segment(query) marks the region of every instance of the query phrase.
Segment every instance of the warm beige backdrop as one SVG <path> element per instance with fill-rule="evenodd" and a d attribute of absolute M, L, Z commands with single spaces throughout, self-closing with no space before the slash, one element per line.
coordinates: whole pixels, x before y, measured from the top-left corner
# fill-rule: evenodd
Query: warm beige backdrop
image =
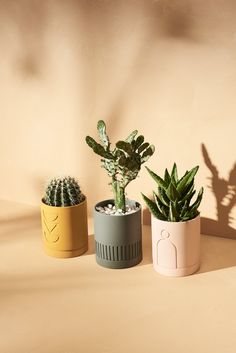
<path fill-rule="evenodd" d="M 217 224 L 205 220 L 204 233 L 216 228 L 223 234 L 234 230 L 227 228 L 228 214 L 236 217 L 235 200 L 230 201 L 223 197 L 230 191 L 232 199 L 236 183 L 236 172 L 232 174 L 229 182 L 229 171 L 233 168 L 236 158 L 236 118 L 236 2 L 219 0 L 159 0 L 112 0 L 95 1 L 51 0 L 0 0 L 0 115 L 1 119 L 0 140 L 0 159 L 1 163 L 0 184 L 0 198 L 27 203 L 37 204 L 42 194 L 44 181 L 51 176 L 62 174 L 72 174 L 78 177 L 88 198 L 90 210 L 95 202 L 110 196 L 108 180 L 99 165 L 99 160 L 85 145 L 84 138 L 87 133 L 94 135 L 97 120 L 102 118 L 106 120 L 113 141 L 126 136 L 132 129 L 138 128 L 148 140 L 156 145 L 157 152 L 147 165 L 161 173 L 166 165 L 170 167 L 175 160 L 182 172 L 198 163 L 201 167 L 196 184 L 209 186 L 211 173 L 204 163 L 201 147 L 203 142 L 211 159 L 218 170 L 214 177 L 214 187 L 217 194 L 221 215 L 221 221 Z M 128 189 L 128 196 L 140 200 L 140 190 L 148 193 L 154 185 L 143 169 L 139 179 L 133 182 Z M 216 220 L 216 200 L 211 190 L 206 187 L 204 201 L 201 208 L 203 216 Z M 236 229 L 236 224 L 233 219 L 231 225 Z"/>

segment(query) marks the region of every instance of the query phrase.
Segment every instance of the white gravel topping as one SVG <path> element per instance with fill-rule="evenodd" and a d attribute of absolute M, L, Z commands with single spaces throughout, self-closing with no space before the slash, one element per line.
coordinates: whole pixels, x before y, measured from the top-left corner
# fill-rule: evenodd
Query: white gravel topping
<path fill-rule="evenodd" d="M 126 205 L 126 212 L 122 212 L 122 210 L 120 209 L 116 210 L 115 206 L 111 205 L 113 204 L 109 204 L 103 207 L 101 206 L 97 206 L 96 209 L 98 211 L 101 213 L 103 213 L 109 215 L 115 215 L 130 214 L 136 212 L 139 208 L 138 206 L 134 205 Z"/>

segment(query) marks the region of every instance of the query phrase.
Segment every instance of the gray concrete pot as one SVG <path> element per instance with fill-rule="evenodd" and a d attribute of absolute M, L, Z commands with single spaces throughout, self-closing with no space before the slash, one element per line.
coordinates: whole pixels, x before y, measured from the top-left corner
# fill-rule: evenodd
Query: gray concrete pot
<path fill-rule="evenodd" d="M 114 204 L 114 200 L 105 200 L 95 205 L 94 212 L 95 247 L 96 256 L 96 260 L 98 264 L 104 267 L 115 269 L 128 268 L 136 265 L 142 261 L 142 238 L 141 215 L 141 205 L 135 201 L 129 200 L 128 202 L 132 204 L 134 203 L 140 208 L 135 212 L 130 214 L 118 215 L 106 215 L 96 210 L 96 207 L 101 206 L 105 206 L 108 204 Z"/>

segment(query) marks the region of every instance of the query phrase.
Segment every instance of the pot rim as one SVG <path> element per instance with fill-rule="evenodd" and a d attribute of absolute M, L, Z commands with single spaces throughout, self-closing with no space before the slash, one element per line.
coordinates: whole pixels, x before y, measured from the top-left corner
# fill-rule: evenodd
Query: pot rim
<path fill-rule="evenodd" d="M 162 223 L 167 224 L 165 223 L 172 224 L 186 224 L 191 223 L 201 218 L 200 213 L 194 218 L 186 221 L 169 221 L 161 220 L 156 217 L 152 214 L 151 215 L 152 220 L 155 220 Z"/>
<path fill-rule="evenodd" d="M 43 203 L 43 199 L 41 199 L 41 205 L 43 205 L 43 206 L 55 209 L 70 209 L 75 208 L 79 206 L 81 206 L 87 202 L 87 199 L 85 195 L 84 194 L 85 198 L 82 202 L 81 202 L 78 204 L 70 206 L 55 206 L 47 205 L 44 201 Z"/>
<path fill-rule="evenodd" d="M 114 205 L 114 199 L 108 199 L 97 202 L 94 206 L 94 208 L 93 208 L 95 213 L 101 216 L 111 216 L 116 217 L 131 216 L 141 211 L 142 207 L 140 203 L 138 201 L 130 199 L 127 199 L 127 200 L 135 202 L 135 203 L 138 207 L 139 208 L 135 211 L 131 213 L 123 214 L 106 214 L 99 212 L 96 208 L 99 204 L 107 202 L 108 203 L 113 203 Z"/>

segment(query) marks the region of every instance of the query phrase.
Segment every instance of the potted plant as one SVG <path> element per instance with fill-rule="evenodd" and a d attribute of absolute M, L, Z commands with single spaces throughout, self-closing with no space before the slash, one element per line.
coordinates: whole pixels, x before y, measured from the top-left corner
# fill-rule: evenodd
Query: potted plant
<path fill-rule="evenodd" d="M 147 169 L 150 175 L 157 184 L 157 192 L 153 192 L 154 197 L 154 201 L 142 194 L 144 200 L 152 215 L 152 249 L 154 269 L 161 274 L 172 276 L 184 276 L 189 275 L 197 271 L 200 265 L 200 217 L 198 209 L 202 199 L 203 193 L 203 188 L 201 188 L 194 202 L 191 201 L 195 193 L 194 178 L 198 170 L 198 166 L 188 171 L 180 179 L 178 176 L 176 163 L 175 163 L 170 174 L 166 168 L 163 179 L 148 168 Z"/>
<path fill-rule="evenodd" d="M 47 185 L 41 205 L 41 214 L 44 250 L 48 255 L 61 258 L 66 258 L 75 257 L 80 255 L 87 251 L 88 247 L 87 207 L 86 197 L 82 193 L 78 183 L 73 177 L 67 176 L 69 177 L 57 178 L 53 178 Z"/>
<path fill-rule="evenodd" d="M 142 165 L 153 155 L 155 148 L 147 142 L 144 142 L 144 136 L 138 134 L 137 130 L 133 131 L 125 140 L 118 141 L 112 150 L 111 144 L 106 132 L 106 126 L 104 121 L 100 120 L 97 125 L 97 129 L 100 141 L 100 143 L 96 142 L 92 137 L 87 136 L 86 141 L 89 147 L 91 147 L 95 153 L 101 156 L 102 167 L 105 168 L 111 180 L 110 184 L 113 192 L 113 199 L 106 200 L 102 201 L 95 205 L 94 212 L 94 218 L 96 258 L 97 263 L 104 267 L 113 268 L 125 268 L 133 266 L 139 263 L 142 259 L 142 241 L 141 218 L 141 205 L 135 201 L 126 199 L 125 192 L 127 185 L 137 177 Z"/>

